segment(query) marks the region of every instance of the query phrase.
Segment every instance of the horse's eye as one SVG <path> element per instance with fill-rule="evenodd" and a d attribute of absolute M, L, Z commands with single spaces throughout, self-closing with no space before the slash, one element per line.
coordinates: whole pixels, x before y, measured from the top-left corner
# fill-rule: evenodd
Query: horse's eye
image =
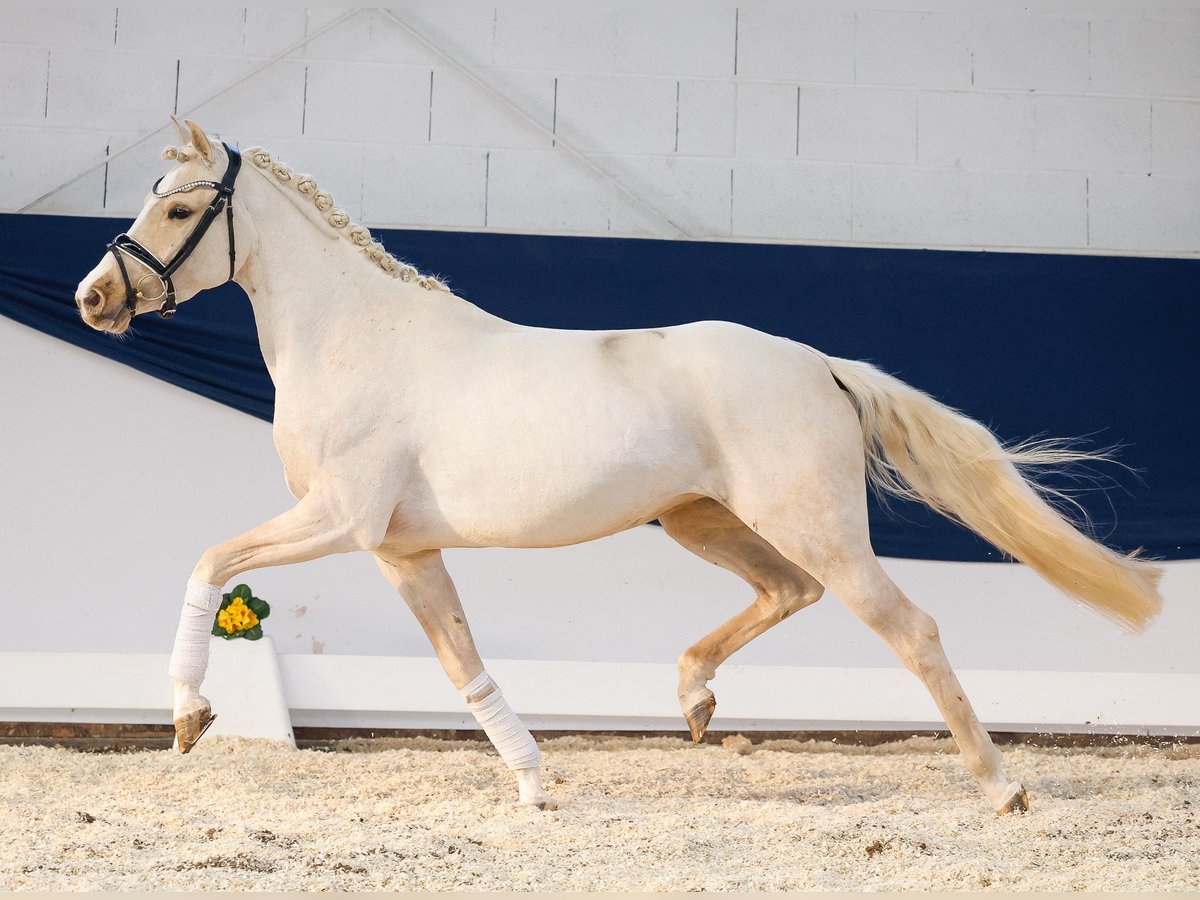
<path fill-rule="evenodd" d="M 172 219 L 185 219 L 191 214 L 191 210 L 183 206 L 176 206 L 170 210 L 169 217 Z"/>

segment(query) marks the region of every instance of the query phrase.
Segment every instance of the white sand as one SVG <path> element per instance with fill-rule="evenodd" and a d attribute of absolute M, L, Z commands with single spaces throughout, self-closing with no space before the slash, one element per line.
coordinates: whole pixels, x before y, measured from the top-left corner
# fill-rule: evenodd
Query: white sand
<path fill-rule="evenodd" d="M 563 807 L 548 813 L 517 807 L 509 773 L 483 745 L 415 740 L 359 743 L 354 753 L 298 751 L 262 742 L 207 738 L 187 757 L 169 751 L 106 755 L 37 747 L 0 747 L 0 889 L 577 889 L 862 889 L 1179 890 L 1200 888 L 1200 747 L 1063 750 L 1005 748 L 1008 771 L 1027 785 L 1034 809 L 1028 816 L 997 818 L 978 794 L 949 742 L 920 739 L 869 749 L 777 741 L 752 750 L 744 739 L 727 738 L 727 746 L 692 747 L 676 739 L 557 739 L 544 744 L 549 787 Z"/>

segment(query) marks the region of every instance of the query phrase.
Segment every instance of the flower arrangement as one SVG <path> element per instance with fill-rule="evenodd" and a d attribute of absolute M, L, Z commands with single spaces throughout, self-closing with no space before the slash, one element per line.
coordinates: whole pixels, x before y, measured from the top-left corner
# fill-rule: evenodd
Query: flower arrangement
<path fill-rule="evenodd" d="M 239 584 L 231 592 L 223 594 L 223 599 L 215 618 L 211 634 L 227 639 L 242 638 L 250 640 L 259 640 L 263 635 L 261 621 L 270 615 L 270 605 L 254 595 L 248 585 Z"/>

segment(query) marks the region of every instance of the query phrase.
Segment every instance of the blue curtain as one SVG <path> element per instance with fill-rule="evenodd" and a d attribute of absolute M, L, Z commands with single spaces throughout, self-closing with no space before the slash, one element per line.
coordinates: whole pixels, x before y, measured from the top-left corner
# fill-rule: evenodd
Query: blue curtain
<path fill-rule="evenodd" d="M 1093 446 L 1123 444 L 1119 460 L 1137 472 L 1106 465 L 1110 489 L 1081 494 L 1100 538 L 1121 549 L 1145 548 L 1152 556 L 1200 558 L 1200 368 L 1200 260 L 794 246 L 383 230 L 379 235 L 389 249 L 426 271 L 445 276 L 457 293 L 497 315 L 531 325 L 588 329 L 660 326 L 702 319 L 727 319 L 809 343 L 833 355 L 868 360 L 987 424 L 1005 441 L 1036 435 L 1090 437 Z M 102 218 L 0 215 L 0 312 L 24 324 L 269 421 L 274 392 L 259 353 L 251 308 L 239 288 L 230 284 L 187 303 L 173 322 L 141 316 L 133 340 L 117 340 L 84 327 L 73 305 L 74 285 L 100 260 L 105 244 L 125 223 Z M 1000 554 L 984 542 L 917 505 L 897 502 L 871 509 L 874 547 L 882 555 L 952 560 L 999 560 Z"/>

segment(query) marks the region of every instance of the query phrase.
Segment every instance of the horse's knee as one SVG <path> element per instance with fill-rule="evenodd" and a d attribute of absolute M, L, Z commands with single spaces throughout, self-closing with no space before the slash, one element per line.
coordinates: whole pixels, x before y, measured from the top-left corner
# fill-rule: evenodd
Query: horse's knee
<path fill-rule="evenodd" d="M 216 559 L 211 548 L 201 556 L 194 568 L 190 578 L 207 583 L 215 583 Z"/>

